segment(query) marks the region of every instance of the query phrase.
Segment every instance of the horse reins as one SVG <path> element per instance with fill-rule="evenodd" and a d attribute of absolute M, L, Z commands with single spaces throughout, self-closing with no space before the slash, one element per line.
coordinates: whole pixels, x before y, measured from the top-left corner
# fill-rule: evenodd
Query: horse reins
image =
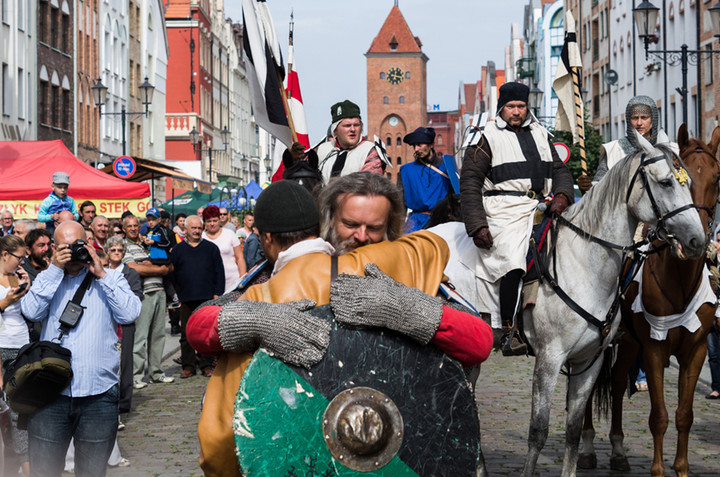
<path fill-rule="evenodd" d="M 567 376 L 574 376 L 582 374 L 594 364 L 607 346 L 602 346 L 602 340 L 609 335 L 613 323 L 626 292 L 648 254 L 657 252 L 664 247 L 655 248 L 649 251 L 642 251 L 638 248 L 648 243 L 648 239 L 626 246 L 613 243 L 590 234 L 573 224 L 556 212 L 553 216 L 553 225 L 551 229 L 552 244 L 551 249 L 554 277 L 550 272 L 549 267 L 542 259 L 531 237 L 531 248 L 541 283 L 544 278 L 553 290 L 567 306 L 589 323 L 597 328 L 600 333 L 601 345 L 589 365 L 579 372 L 571 374 L 568 370 L 560 372 Z M 585 239 L 607 248 L 618 250 L 622 252 L 621 263 L 625 263 L 630 252 L 634 252 L 631 267 L 631 276 L 623 283 L 619 279 L 615 297 L 603 321 L 597 318 L 572 299 L 557 283 L 556 256 L 556 240 L 560 225 L 566 226 L 575 233 Z M 631 179 L 626 196 L 626 203 L 628 202 L 636 180 L 639 175 L 648 195 L 654 212 L 658 221 L 658 228 L 664 231 L 667 237 L 672 237 L 663 224 L 670 218 L 686 210 L 706 206 L 697 206 L 693 203 L 686 204 L 663 215 L 656 202 L 646 175 L 646 166 L 665 159 L 664 155 L 646 159 L 647 154 L 643 153 L 640 164 Z"/>

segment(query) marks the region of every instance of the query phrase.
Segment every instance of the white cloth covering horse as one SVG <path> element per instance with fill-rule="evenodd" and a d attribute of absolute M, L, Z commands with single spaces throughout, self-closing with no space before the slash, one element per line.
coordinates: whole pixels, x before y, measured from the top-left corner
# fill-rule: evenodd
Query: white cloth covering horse
<path fill-rule="evenodd" d="M 644 151 L 621 161 L 579 202 L 564 212 L 563 217 L 586 233 L 583 237 L 566 226 L 560 226 L 557 234 L 555 263 L 547 263 L 550 270 L 557 269 L 556 280 L 560 288 L 588 313 L 602 321 L 616 298 L 624 252 L 600 244 L 587 237 L 592 236 L 617 245 L 630 246 L 639 220 L 647 223 L 662 237 L 669 241 L 678 254 L 696 258 L 704 252 L 705 234 L 697 211 L 693 208 L 689 181 L 682 179 L 682 165 L 676 153 L 661 144 L 655 147 L 640 137 Z M 614 319 L 607 335 L 603 337 L 599 328 L 591 324 L 570 308 L 551 288 L 546 280 L 540 286 L 535 306 L 523 311 L 524 330 L 536 354 L 532 394 L 532 407 L 526 459 L 521 476 L 533 477 L 539 454 L 547 438 L 551 400 L 561 369 L 566 364 L 569 371 L 565 453 L 562 476 L 575 477 L 579 442 L 585 405 L 603 362 L 600 350 L 608 345 L 617 330 L 619 319 Z M 490 311 L 497 304 L 491 300 L 488 307 L 480 300 L 484 290 L 493 288 L 493 284 L 478 284 L 468 254 L 473 241 L 459 231 L 460 223 L 451 223 L 429 229 L 446 239 L 455 255 L 445 272 L 458 291 L 480 311 Z"/>

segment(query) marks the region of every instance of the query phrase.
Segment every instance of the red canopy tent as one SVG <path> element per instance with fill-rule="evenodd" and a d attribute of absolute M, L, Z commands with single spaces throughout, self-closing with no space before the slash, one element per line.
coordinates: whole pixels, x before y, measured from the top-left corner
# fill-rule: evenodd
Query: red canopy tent
<path fill-rule="evenodd" d="M 36 218 L 40 203 L 51 192 L 52 174 L 58 171 L 67 172 L 70 177 L 68 195 L 74 199 L 78 205 L 85 200 L 91 200 L 95 203 L 98 214 L 110 217 L 119 217 L 126 209 L 143 216 L 149 205 L 150 190 L 148 184 L 122 180 L 98 170 L 75 157 L 59 139 L 55 141 L 8 141 L 0 142 L 0 210 L 8 209 L 18 218 Z"/>

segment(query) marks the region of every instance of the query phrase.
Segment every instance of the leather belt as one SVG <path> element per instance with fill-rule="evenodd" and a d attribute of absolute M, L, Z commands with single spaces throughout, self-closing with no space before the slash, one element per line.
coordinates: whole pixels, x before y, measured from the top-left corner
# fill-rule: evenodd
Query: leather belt
<path fill-rule="evenodd" d="M 523 197 L 526 196 L 532 199 L 540 201 L 544 199 L 544 195 L 540 194 L 533 190 L 523 191 L 516 191 L 494 190 L 490 190 L 483 193 L 484 196 L 502 196 L 502 195 Z"/>

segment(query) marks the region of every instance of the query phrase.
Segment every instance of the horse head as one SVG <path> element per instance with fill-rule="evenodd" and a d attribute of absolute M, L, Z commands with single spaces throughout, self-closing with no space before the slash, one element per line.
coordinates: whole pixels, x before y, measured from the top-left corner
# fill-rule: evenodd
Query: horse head
<path fill-rule="evenodd" d="M 715 214 L 715 209 L 720 191 L 720 162 L 717 156 L 720 139 L 720 127 L 715 128 L 709 145 L 696 138 L 690 138 L 686 125 L 682 124 L 678 131 L 678 143 L 680 150 L 680 156 L 686 165 L 692 180 L 691 190 L 694 203 L 701 217 L 706 228 L 706 234 L 710 234 Z"/>
<path fill-rule="evenodd" d="M 314 194 L 316 188 L 322 185 L 323 179 L 322 174 L 318 167 L 318 157 L 316 151 L 310 149 L 303 160 L 298 160 L 294 159 L 287 149 L 283 154 L 283 161 L 284 169 L 282 178 L 288 180 L 294 180 Z"/>
<path fill-rule="evenodd" d="M 705 230 L 695 209 L 691 191 L 691 179 L 682 161 L 670 144 L 658 144 L 654 146 L 640 135 L 636 133 L 641 150 L 630 159 L 635 171 L 631 178 L 626 198 L 629 210 L 637 219 L 650 225 L 660 238 L 671 244 L 674 254 L 680 258 L 698 258 L 705 252 Z"/>

